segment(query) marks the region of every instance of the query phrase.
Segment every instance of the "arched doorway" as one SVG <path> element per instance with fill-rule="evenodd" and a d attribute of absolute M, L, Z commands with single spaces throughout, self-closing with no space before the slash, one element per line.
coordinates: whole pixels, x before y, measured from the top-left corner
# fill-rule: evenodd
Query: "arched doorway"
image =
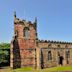
<path fill-rule="evenodd" d="M 63 56 L 59 56 L 59 65 L 63 65 L 63 58 L 64 60 Z"/>

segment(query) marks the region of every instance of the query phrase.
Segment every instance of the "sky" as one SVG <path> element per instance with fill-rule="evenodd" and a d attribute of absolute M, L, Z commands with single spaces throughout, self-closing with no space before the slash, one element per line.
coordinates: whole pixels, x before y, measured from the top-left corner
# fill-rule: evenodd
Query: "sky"
<path fill-rule="evenodd" d="M 16 11 L 16 14 L 18 18 L 23 19 L 27 19 L 25 20 L 34 22 L 36 16 L 37 18 L 37 22 L 38 22 L 37 24 L 38 28 L 37 26 L 38 37 L 39 39 L 48 40 L 63 41 L 65 41 L 72 42 L 72 0 L 0 0 L 0 42 L 11 42 L 12 38 L 14 34 L 14 11 Z"/>

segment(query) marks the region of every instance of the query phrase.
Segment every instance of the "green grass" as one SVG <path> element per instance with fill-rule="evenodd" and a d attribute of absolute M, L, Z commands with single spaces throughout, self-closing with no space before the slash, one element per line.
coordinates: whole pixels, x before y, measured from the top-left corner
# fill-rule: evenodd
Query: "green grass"
<path fill-rule="evenodd" d="M 72 71 L 72 67 L 70 66 L 59 66 L 57 67 L 48 68 L 42 69 L 32 69 L 31 67 L 27 67 L 15 69 L 13 71 L 9 66 L 6 70 L 6 68 L 1 72 L 55 72 L 62 71 L 60 72 L 67 71 Z"/>
<path fill-rule="evenodd" d="M 45 69 L 45 71 L 72 71 L 72 67 L 70 66 L 59 66 L 57 67 L 56 67 Z"/>
<path fill-rule="evenodd" d="M 59 66 L 57 67 L 50 68 L 42 69 L 37 69 L 35 70 L 31 68 L 22 68 L 16 69 L 13 71 L 18 72 L 46 72 L 57 71 L 55 72 L 60 71 L 72 71 L 72 67 L 68 66 Z"/>
<path fill-rule="evenodd" d="M 30 67 L 23 67 L 25 68 L 20 68 L 13 70 L 16 71 L 30 71 L 34 70 Z"/>

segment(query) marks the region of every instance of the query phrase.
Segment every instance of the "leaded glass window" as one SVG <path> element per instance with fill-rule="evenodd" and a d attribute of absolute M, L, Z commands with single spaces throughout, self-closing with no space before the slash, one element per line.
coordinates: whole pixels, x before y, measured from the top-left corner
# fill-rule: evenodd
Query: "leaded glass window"
<path fill-rule="evenodd" d="M 70 51 L 68 49 L 66 52 L 66 58 L 70 58 Z"/>
<path fill-rule="evenodd" d="M 48 51 L 48 60 L 52 60 L 52 56 L 51 51 Z"/>
<path fill-rule="evenodd" d="M 67 64 L 69 64 L 70 54 L 70 50 L 66 50 L 66 58 Z"/>

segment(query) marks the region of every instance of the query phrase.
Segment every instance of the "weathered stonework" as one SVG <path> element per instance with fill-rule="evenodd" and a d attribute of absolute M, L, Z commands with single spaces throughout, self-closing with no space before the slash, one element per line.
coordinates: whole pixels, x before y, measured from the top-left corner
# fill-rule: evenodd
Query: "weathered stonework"
<path fill-rule="evenodd" d="M 44 69 L 45 67 L 54 67 L 55 66 L 61 65 L 59 64 L 59 58 L 61 56 L 63 57 L 63 61 L 62 62 L 64 63 L 62 65 L 64 65 L 64 66 L 68 66 L 69 65 L 69 66 L 72 66 L 72 43 L 60 43 L 60 42 L 55 42 L 55 43 L 54 42 L 48 42 L 47 44 L 46 42 L 40 42 L 38 43 L 38 47 L 39 47 L 40 51 L 42 50 L 42 53 L 43 53 L 43 64 L 44 64 Z M 67 64 L 67 59 L 66 59 L 66 50 L 70 50 L 70 58 L 69 58 L 69 63 Z M 48 60 L 48 51 L 51 51 L 52 54 L 52 60 Z M 60 56 L 58 56 L 58 52 L 60 53 Z M 40 66 L 41 66 L 41 63 L 40 63 Z M 51 46 L 49 47 L 49 45 Z M 41 55 L 41 53 L 40 54 Z M 59 46 L 60 45 L 60 46 Z M 59 46 L 59 47 L 58 46 Z M 67 46 L 67 47 L 66 46 Z M 41 56 L 40 57 L 41 57 Z"/>
<path fill-rule="evenodd" d="M 26 20 L 21 20 L 17 18 L 16 19 L 16 15 L 14 15 L 14 33 L 13 40 L 11 42 L 11 47 L 10 51 L 11 55 L 10 60 L 10 66 L 13 68 L 24 67 L 29 66 L 35 68 L 41 68 L 54 67 L 60 65 L 69 66 L 67 65 L 72 66 L 72 43 L 70 42 L 61 42 L 51 41 L 43 40 L 39 40 L 37 36 L 37 20 L 36 18 L 34 23 L 33 23 L 29 21 L 30 22 L 24 21 Z"/>

